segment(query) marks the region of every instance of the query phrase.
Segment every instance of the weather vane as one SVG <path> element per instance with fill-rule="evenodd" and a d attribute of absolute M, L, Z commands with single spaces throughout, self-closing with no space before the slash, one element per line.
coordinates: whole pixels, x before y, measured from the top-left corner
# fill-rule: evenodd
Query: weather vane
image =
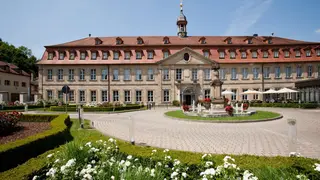
<path fill-rule="evenodd" d="M 183 8 L 183 0 L 180 0 L 180 7 L 182 11 Z"/>

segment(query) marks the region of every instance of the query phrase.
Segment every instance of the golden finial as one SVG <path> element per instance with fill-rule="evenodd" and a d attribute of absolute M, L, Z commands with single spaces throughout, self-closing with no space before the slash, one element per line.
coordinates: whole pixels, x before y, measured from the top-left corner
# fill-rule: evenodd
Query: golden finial
<path fill-rule="evenodd" d="M 183 10 L 183 0 L 180 0 L 180 9 Z"/>

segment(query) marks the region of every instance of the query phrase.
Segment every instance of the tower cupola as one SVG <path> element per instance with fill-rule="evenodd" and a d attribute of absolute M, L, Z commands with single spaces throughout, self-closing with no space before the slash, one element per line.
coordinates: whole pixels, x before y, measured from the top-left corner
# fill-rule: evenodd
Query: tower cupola
<path fill-rule="evenodd" d="M 183 12 L 183 0 L 181 0 L 180 5 L 180 14 L 177 20 L 178 33 L 177 33 L 179 37 L 184 38 L 182 37 L 187 37 L 187 19 Z"/>

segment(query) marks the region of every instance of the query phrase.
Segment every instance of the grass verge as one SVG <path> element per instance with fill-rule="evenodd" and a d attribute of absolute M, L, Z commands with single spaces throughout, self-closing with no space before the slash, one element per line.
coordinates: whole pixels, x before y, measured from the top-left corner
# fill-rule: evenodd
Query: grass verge
<path fill-rule="evenodd" d="M 235 121 L 236 120 L 242 121 L 247 120 L 261 120 L 275 118 L 282 116 L 278 113 L 271 112 L 265 111 L 258 111 L 254 114 L 250 116 L 241 116 L 223 117 L 218 117 L 212 118 L 206 117 L 188 116 L 183 113 L 182 110 L 178 110 L 174 111 L 170 111 L 165 113 L 167 116 L 175 118 L 193 120 L 205 120 L 209 121 L 222 120 L 228 121 L 229 120 Z"/>
<path fill-rule="evenodd" d="M 315 162 L 319 163 L 320 161 L 315 159 L 305 158 L 299 158 L 279 157 L 281 156 L 274 157 L 270 157 L 247 155 L 231 155 L 236 160 L 236 164 L 241 168 L 250 170 L 257 176 L 261 179 L 267 179 L 262 177 L 265 174 L 269 172 L 271 173 L 279 171 L 289 174 L 296 171 L 298 169 L 310 169 Z M 48 151 L 43 154 L 31 159 L 25 163 L 17 167 L 4 172 L 0 174 L 0 179 L 7 179 L 18 180 L 25 179 L 33 173 L 42 169 L 46 164 L 48 154 L 61 150 L 65 144 L 55 149 Z M 103 140 L 107 140 L 111 137 L 106 136 L 95 130 L 89 128 L 89 121 L 85 121 L 85 129 L 79 129 L 79 125 L 78 120 L 74 119 L 72 121 L 72 126 L 70 130 L 71 134 L 73 137 L 74 141 L 80 142 L 82 143 L 90 141 Z M 156 149 L 161 152 L 164 149 L 150 147 L 134 146 L 128 142 L 120 140 L 116 140 L 121 152 L 139 157 L 145 157 L 143 158 L 151 157 L 151 150 Z M 201 159 L 202 153 L 198 153 L 179 151 L 171 150 L 173 151 L 169 151 L 169 155 L 174 159 L 178 159 L 182 162 L 190 164 L 195 164 L 200 163 Z M 213 155 L 214 161 L 218 163 L 222 163 L 225 155 Z"/>

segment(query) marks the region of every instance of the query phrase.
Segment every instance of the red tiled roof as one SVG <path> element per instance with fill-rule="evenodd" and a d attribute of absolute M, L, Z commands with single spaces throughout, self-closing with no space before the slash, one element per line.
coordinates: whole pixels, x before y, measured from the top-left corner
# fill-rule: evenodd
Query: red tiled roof
<path fill-rule="evenodd" d="M 97 37 L 89 37 L 73 41 L 55 45 L 47 46 L 45 47 L 62 47 L 85 46 L 140 46 L 147 45 L 145 46 L 159 45 L 163 45 L 167 46 L 174 45 L 206 45 L 221 46 L 226 45 L 230 46 L 235 45 L 247 45 L 251 46 L 260 45 L 284 45 L 307 44 L 319 44 L 319 42 L 309 42 L 278 37 L 272 37 L 272 44 L 268 44 L 266 40 L 271 37 L 269 36 L 191 36 L 183 38 L 176 36 L 124 36 L 122 37 L 98 37 L 102 42 L 102 44 L 95 45 L 97 44 L 95 42 Z M 120 45 L 116 45 L 116 38 L 121 38 L 124 43 Z M 168 37 L 171 44 L 163 44 L 163 38 Z M 139 37 L 145 42 L 141 45 L 136 44 Z M 230 37 L 232 41 L 232 44 L 227 44 L 224 40 Z M 199 40 L 204 37 L 207 44 L 200 44 Z M 245 41 L 250 37 L 252 38 L 252 44 L 249 44 Z"/>
<path fill-rule="evenodd" d="M 21 69 L 21 73 L 16 71 L 15 69 L 19 69 L 18 68 L 16 65 L 9 63 L 1 61 L 0 62 L 0 66 L 5 66 L 9 67 L 9 70 L 5 70 L 1 68 L 0 67 L 0 72 L 13 74 L 25 76 L 31 76 L 30 74 L 22 70 Z"/>

